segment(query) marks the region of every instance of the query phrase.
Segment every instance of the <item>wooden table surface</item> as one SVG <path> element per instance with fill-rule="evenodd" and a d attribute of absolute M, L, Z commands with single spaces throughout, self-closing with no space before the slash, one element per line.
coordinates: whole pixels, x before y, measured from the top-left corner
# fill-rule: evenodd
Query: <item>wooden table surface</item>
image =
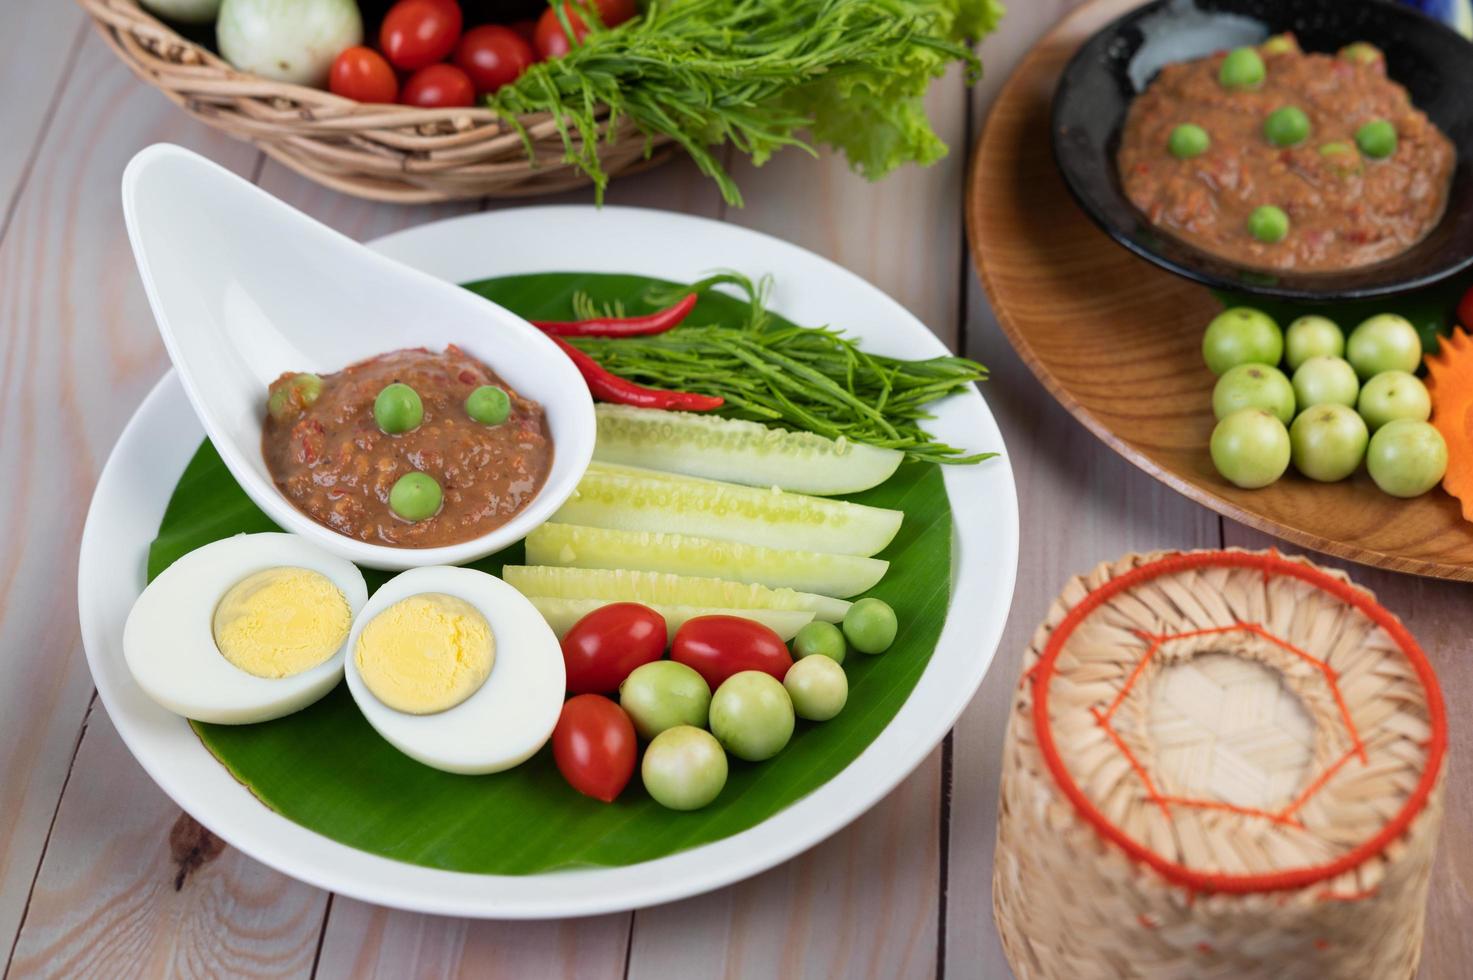
<path fill-rule="evenodd" d="M 849 174 L 840 160 L 785 153 L 761 170 L 735 166 L 748 207 L 726 209 L 711 185 L 683 161 L 613 185 L 609 201 L 685 211 L 761 229 L 829 256 L 896 296 L 948 343 L 994 369 L 983 391 L 1002 426 L 1021 494 L 1022 554 L 1011 620 L 987 682 L 951 735 L 896 791 L 850 827 L 788 864 L 713 894 L 632 913 L 533 924 L 444 919 L 377 908 L 303 885 L 223 845 L 165 798 L 124 748 L 92 687 L 76 627 L 76 557 L 90 489 L 124 422 L 167 365 L 140 287 L 122 224 L 118 187 L 123 164 L 141 146 L 165 139 L 197 149 L 358 239 L 497 203 L 412 208 L 372 205 L 323 190 L 187 117 L 128 73 L 66 0 L 8 0 L 0 6 L 0 407 L 0 471 L 6 475 L 8 513 L 0 532 L 0 866 L 0 960 L 7 976 L 529 977 L 1008 976 L 989 913 L 998 765 L 1005 713 L 1026 639 L 1066 577 L 1130 550 L 1268 544 L 1269 540 L 1191 503 L 1118 458 L 1052 402 L 1000 336 L 962 244 L 962 171 L 992 95 L 1031 42 L 1074 4 L 1068 0 L 1017 0 L 1001 31 L 981 45 L 988 76 L 970 92 L 956 72 L 934 87 L 930 110 L 953 155 L 931 169 L 911 168 L 873 186 Z M 1473 746 L 1473 587 L 1352 568 L 1418 634 L 1442 676 L 1452 719 L 1453 758 L 1444 838 L 1433 880 L 1424 977 L 1468 977 L 1473 966 L 1473 785 L 1460 763 Z"/>

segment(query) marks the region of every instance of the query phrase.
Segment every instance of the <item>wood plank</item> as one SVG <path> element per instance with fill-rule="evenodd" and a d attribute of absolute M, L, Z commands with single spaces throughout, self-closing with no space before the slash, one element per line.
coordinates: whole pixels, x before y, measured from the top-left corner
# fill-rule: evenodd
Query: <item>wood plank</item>
<path fill-rule="evenodd" d="M 75 3 L 11 3 L 0 5 L 0 39 L 10 41 L 0 66 L 0 92 L 10 93 L 5 102 L 3 121 L 4 140 L 0 140 L 0 236 L 3 236 L 11 205 L 27 174 L 42 137 L 53 120 L 61 90 L 78 49 L 88 19 Z"/>
<path fill-rule="evenodd" d="M 1187 501 L 1117 456 L 1067 414 L 1045 392 L 1003 337 L 969 262 L 966 353 L 988 365 L 993 373 L 982 389 L 1003 430 L 1018 486 L 1024 540 L 1014 603 L 997 656 L 980 693 L 954 729 L 944 970 L 947 976 L 997 978 L 1011 975 L 992 924 L 991 883 L 1000 761 L 1007 718 L 1027 641 L 1068 577 L 1130 551 L 1218 546 L 1220 535 L 1217 516 Z M 1033 42 L 1079 0 L 1040 0 L 1036 3 L 1012 5 L 998 32 L 984 40 L 980 50 L 986 73 L 974 96 L 974 137 L 979 134 L 992 98 Z"/>
<path fill-rule="evenodd" d="M 1473 785 L 1459 761 L 1473 756 L 1473 638 L 1469 638 L 1473 617 L 1473 584 L 1403 575 L 1304 550 L 1237 523 L 1225 521 L 1224 532 L 1226 546 L 1258 549 L 1276 547 L 1288 554 L 1304 554 L 1320 565 L 1344 569 L 1356 583 L 1371 589 L 1388 609 L 1399 616 L 1421 645 L 1438 674 L 1449 717 L 1449 776 L 1446 789 L 1444 825 L 1430 885 L 1427 926 L 1420 976 L 1426 980 L 1465 976 L 1473 959 L 1473 935 L 1466 926 L 1473 918 L 1473 799 Z"/>
<path fill-rule="evenodd" d="M 230 848 L 184 814 L 161 793 L 133 759 L 99 703 L 92 710 L 31 905 L 9 971 L 16 977 L 46 976 L 120 978 L 177 976 L 290 978 L 310 976 L 326 902 L 325 893 L 302 886 Z"/>
<path fill-rule="evenodd" d="M 338 897 L 334 898 L 315 979 L 361 978 L 379 980 L 472 978 L 519 980 L 526 977 L 615 978 L 622 976 L 629 926 L 629 914 L 535 922 L 500 922 L 408 914 Z"/>
<path fill-rule="evenodd" d="M 897 978 L 934 976 L 936 969 L 939 846 L 940 752 L 938 747 L 906 781 L 858 821 L 801 856 L 766 873 L 709 895 L 636 912 L 628 976 L 632 980 L 815 976 Z"/>
<path fill-rule="evenodd" d="M 166 364 L 128 248 L 118 192 L 121 169 L 135 151 L 153 140 L 173 139 L 195 146 L 236 169 L 248 169 L 256 154 L 242 145 L 208 133 L 134 79 L 97 37 L 88 34 L 0 250 L 0 335 L 3 339 L 3 409 L 9 422 L 0 431 L 0 455 L 16 473 L 45 474 L 45 479 L 26 481 L 33 491 L 14 498 L 0 540 L 9 560 L 0 575 L 0 648 L 6 651 L 8 682 L 0 686 L 0 942 L 8 949 L 16 933 L 92 690 L 75 624 L 76 556 L 91 486 L 123 423 Z M 115 814 L 105 806 L 96 812 L 96 828 L 107 827 Z"/>
<path fill-rule="evenodd" d="M 745 207 L 729 209 L 725 219 L 801 245 L 850 269 L 898 300 L 954 349 L 959 337 L 959 303 L 958 274 L 962 259 L 961 188 L 967 153 L 966 92 L 959 66 L 955 67 L 929 91 L 925 104 L 936 131 L 951 150 L 948 156 L 930 167 L 904 167 L 874 184 L 851 171 L 842 156 L 826 152 L 816 160 L 796 150 L 784 150 L 759 169 L 742 158 L 730 168 L 745 198 Z"/>

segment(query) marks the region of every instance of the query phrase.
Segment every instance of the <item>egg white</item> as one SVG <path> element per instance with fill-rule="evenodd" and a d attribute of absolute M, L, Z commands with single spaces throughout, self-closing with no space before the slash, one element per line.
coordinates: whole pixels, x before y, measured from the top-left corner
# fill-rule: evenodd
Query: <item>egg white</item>
<path fill-rule="evenodd" d="M 292 566 L 318 572 L 334 583 L 348 601 L 350 615 L 356 617 L 367 601 L 367 587 L 359 568 L 288 533 L 242 534 L 213 542 L 185 555 L 156 577 L 139 596 L 126 621 L 123 638 L 124 657 L 137 684 L 154 700 L 171 712 L 200 721 L 221 724 L 247 724 L 274 719 L 301 710 L 327 694 L 342 678 L 347 641 L 324 663 L 288 678 L 262 678 L 238 668 L 220 653 L 213 636 L 212 619 L 219 601 L 230 588 L 249 575 L 270 568 Z"/>
<path fill-rule="evenodd" d="M 562 709 L 566 685 L 565 669 L 559 642 L 547 623 L 525 597 L 500 579 L 475 569 L 432 565 L 406 571 L 382 586 L 358 615 L 349 638 L 346 671 L 349 690 L 371 727 L 401 752 L 426 765 L 451 773 L 482 774 L 510 769 L 534 755 L 549 739 Z M 490 673 L 483 685 L 457 706 L 436 714 L 414 715 L 394 710 L 378 700 L 362 679 L 354 654 L 361 631 L 375 616 L 398 601 L 426 592 L 455 596 L 471 604 L 488 620 L 494 637 L 494 657 Z"/>

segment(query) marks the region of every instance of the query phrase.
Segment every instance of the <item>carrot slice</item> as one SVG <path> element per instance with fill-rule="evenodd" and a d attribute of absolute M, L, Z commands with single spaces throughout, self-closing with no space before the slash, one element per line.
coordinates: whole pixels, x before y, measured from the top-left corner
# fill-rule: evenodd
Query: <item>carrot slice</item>
<path fill-rule="evenodd" d="M 1437 354 L 1426 356 L 1427 386 L 1432 402 L 1431 422 L 1443 436 L 1448 448 L 1448 466 L 1443 482 L 1444 489 L 1461 502 L 1463 518 L 1473 522 L 1473 338 L 1466 329 L 1456 328 L 1441 343 Z"/>

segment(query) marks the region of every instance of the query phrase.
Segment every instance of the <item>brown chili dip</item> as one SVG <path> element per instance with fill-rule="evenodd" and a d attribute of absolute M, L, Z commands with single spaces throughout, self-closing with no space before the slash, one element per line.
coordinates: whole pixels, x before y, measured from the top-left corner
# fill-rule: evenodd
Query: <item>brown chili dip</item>
<path fill-rule="evenodd" d="M 1242 266 L 1319 273 L 1352 269 L 1396 257 L 1427 235 L 1442 217 L 1456 160 L 1453 144 L 1411 102 L 1405 88 L 1386 77 L 1384 56 L 1368 43 L 1349 45 L 1337 55 L 1302 52 L 1291 35 L 1278 35 L 1256 48 L 1244 48 L 1166 66 L 1129 108 L 1117 163 L 1126 195 L 1154 226 L 1208 253 Z"/>
<path fill-rule="evenodd" d="M 271 384 L 261 451 L 276 486 L 303 513 L 340 534 L 371 543 L 410 548 L 438 547 L 469 541 L 502 526 L 529 503 L 542 487 L 552 464 L 553 445 L 541 405 L 518 395 L 490 367 L 452 345 L 438 354 L 422 348 L 389 352 L 320 377 L 288 372 Z M 419 421 L 406 431 L 389 432 L 381 424 L 374 403 L 386 386 L 397 383 L 413 389 L 423 410 L 398 416 Z M 471 417 L 466 399 L 484 385 L 504 390 L 504 420 L 492 425 Z M 391 492 L 400 479 L 413 472 L 421 492 L 415 503 L 426 511 L 410 521 L 390 507 Z M 435 480 L 441 495 L 438 505 L 426 477 Z"/>

